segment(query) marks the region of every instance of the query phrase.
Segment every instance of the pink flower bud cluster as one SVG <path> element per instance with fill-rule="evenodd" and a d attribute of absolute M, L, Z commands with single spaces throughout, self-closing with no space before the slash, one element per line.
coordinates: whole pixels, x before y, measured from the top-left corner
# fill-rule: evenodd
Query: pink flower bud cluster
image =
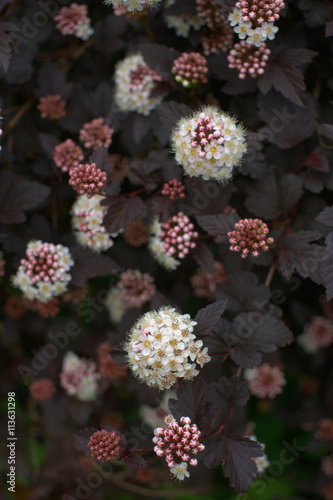
<path fill-rule="evenodd" d="M 174 61 L 172 69 L 172 73 L 175 74 L 175 80 L 183 86 L 187 88 L 192 88 L 202 83 L 206 83 L 208 81 L 206 77 L 208 70 L 207 62 L 206 58 L 199 53 L 192 52 L 190 53 L 184 53 L 178 58 Z"/>
<path fill-rule="evenodd" d="M 91 401 L 97 398 L 98 388 L 97 382 L 101 375 L 97 371 L 97 366 L 95 362 L 79 357 L 71 351 L 68 351 L 65 356 L 63 362 L 62 370 L 60 374 L 60 384 L 66 391 L 68 395 L 77 397 L 80 401 Z"/>
<path fill-rule="evenodd" d="M 132 70 L 130 76 L 130 80 L 129 88 L 132 93 L 143 91 L 146 84 L 147 77 L 152 82 L 162 82 L 162 77 L 158 73 L 145 64 L 139 64 L 136 69 Z"/>
<path fill-rule="evenodd" d="M 263 73 L 271 52 L 267 47 L 265 42 L 262 42 L 259 47 L 246 43 L 243 39 L 240 42 L 235 44 L 232 50 L 229 52 L 228 57 L 229 68 L 239 70 L 239 79 L 244 79 L 247 77 L 255 78 Z"/>
<path fill-rule="evenodd" d="M 160 236 L 162 242 L 164 242 L 164 250 L 167 256 L 183 259 L 188 254 L 190 250 L 196 247 L 196 240 L 198 237 L 198 233 L 194 230 L 194 226 L 186 215 L 180 212 L 178 214 L 172 217 L 166 222 L 161 224 L 162 228 Z"/>
<path fill-rule="evenodd" d="M 121 273 L 119 282 L 117 283 L 117 287 L 120 291 L 120 296 L 128 308 L 135 307 L 140 307 L 151 299 L 155 292 L 156 288 L 154 284 L 154 279 L 147 273 L 142 273 L 138 270 L 130 269 L 122 273 Z"/>
<path fill-rule="evenodd" d="M 51 120 L 58 120 L 66 115 L 66 111 L 65 109 L 66 105 L 66 101 L 61 99 L 61 96 L 57 94 L 58 95 L 48 95 L 44 97 L 41 97 L 37 108 L 40 112 L 42 118 L 47 118 Z"/>
<path fill-rule="evenodd" d="M 134 247 L 139 247 L 148 242 L 149 236 L 149 227 L 145 226 L 141 219 L 136 219 L 128 224 L 125 228 L 123 234 L 124 240 L 130 245 Z"/>
<path fill-rule="evenodd" d="M 257 257 L 259 255 L 259 251 L 269 251 L 269 245 L 274 244 L 274 239 L 270 237 L 266 238 L 269 230 L 266 224 L 261 219 L 244 219 L 235 224 L 235 230 L 228 233 L 230 248 L 231 251 L 242 252 L 241 258 L 246 258 L 251 252 L 253 257 Z"/>
<path fill-rule="evenodd" d="M 93 195 L 98 194 L 105 188 L 107 178 L 107 174 L 98 168 L 97 168 L 95 163 L 90 164 L 81 164 L 77 167 L 70 170 L 69 174 L 70 176 L 69 183 L 80 195 L 86 194 L 88 198 L 91 198 Z"/>
<path fill-rule="evenodd" d="M 47 378 L 42 378 L 44 379 L 39 379 L 31 383 L 29 387 L 29 391 L 32 398 L 39 401 L 46 401 L 51 399 L 56 392 L 56 388 L 53 381 Z"/>
<path fill-rule="evenodd" d="M 185 187 L 181 181 L 177 181 L 176 179 L 173 179 L 163 184 L 161 194 L 165 196 L 167 196 L 172 200 L 178 198 L 185 198 Z"/>
<path fill-rule="evenodd" d="M 199 268 L 195 275 L 194 275 L 189 279 L 193 287 L 194 295 L 204 298 L 209 301 L 213 300 L 217 284 L 224 282 L 226 282 L 227 278 L 225 272 L 221 263 L 215 260 L 214 264 L 215 272 L 215 276 L 211 275 L 206 272 L 201 268 Z"/>
<path fill-rule="evenodd" d="M 196 8 L 199 17 L 204 19 L 205 22 L 208 29 L 204 30 L 204 33 L 201 39 L 201 42 L 203 46 L 205 55 L 220 54 L 229 50 L 232 46 L 234 37 L 232 28 L 230 26 L 227 17 L 221 13 L 221 6 L 214 0 L 196 0 Z"/>
<path fill-rule="evenodd" d="M 195 467 L 198 463 L 196 458 L 191 457 L 191 455 L 196 455 L 206 447 L 200 441 L 201 433 L 196 424 L 192 424 L 190 417 L 181 417 L 179 424 L 172 415 L 168 415 L 164 420 L 168 427 L 166 428 L 159 427 L 154 430 L 154 435 L 153 442 L 155 445 L 154 450 L 157 456 L 161 457 L 165 456 L 167 464 L 171 471 L 177 479 L 182 479 L 185 477 L 180 477 L 177 473 L 177 465 L 189 464 Z M 184 476 L 184 472 L 180 471 L 181 475 Z M 187 472 L 186 476 L 190 475 Z"/>
<path fill-rule="evenodd" d="M 67 140 L 55 146 L 53 154 L 53 159 L 57 167 L 63 171 L 61 172 L 66 172 L 73 168 L 78 166 L 83 161 L 84 157 L 82 149 L 77 145 L 71 139 L 67 139 Z"/>
<path fill-rule="evenodd" d="M 325 348 L 333 343 L 333 321 L 329 319 L 320 316 L 316 316 L 312 318 L 311 323 L 306 325 L 304 329 L 304 334 L 310 337 L 310 338 L 315 345 L 321 348 Z"/>
<path fill-rule="evenodd" d="M 273 23 L 277 21 L 280 16 L 280 11 L 285 7 L 284 0 L 240 0 L 235 4 L 235 8 L 241 10 L 242 16 L 242 21 L 245 23 L 250 21 L 254 27 L 261 26 L 264 22 L 269 23 Z"/>
<path fill-rule="evenodd" d="M 88 13 L 87 6 L 84 4 L 80 5 L 76 3 L 72 3 L 69 7 L 62 7 L 59 12 L 54 18 L 56 22 L 56 28 L 64 35 L 74 35 L 79 38 L 86 40 L 92 35 L 94 31 L 90 25 L 90 19 Z"/>
<path fill-rule="evenodd" d="M 317 431 L 315 432 L 314 437 L 319 440 L 324 441 L 333 441 L 333 419 L 321 419 L 319 422 Z"/>
<path fill-rule="evenodd" d="M 88 446 L 91 452 L 91 456 L 100 462 L 106 462 L 112 460 L 116 460 L 119 456 L 121 452 L 120 442 L 120 438 L 119 434 L 115 431 L 108 431 L 104 429 L 103 430 L 94 432 L 89 439 Z"/>
<path fill-rule="evenodd" d="M 84 145 L 87 149 L 91 148 L 94 150 L 98 149 L 102 145 L 106 148 L 108 148 L 112 141 L 112 137 L 114 130 L 104 123 L 103 118 L 94 118 L 91 122 L 84 124 L 79 134 L 79 139 Z"/>
<path fill-rule="evenodd" d="M 68 248 L 60 244 L 44 243 L 39 240 L 34 240 L 28 244 L 26 252 L 26 258 L 22 259 L 20 265 L 16 274 L 13 278 L 13 284 L 21 289 L 25 297 L 31 300 L 36 299 L 44 303 L 49 302 L 52 298 L 62 294 L 67 290 L 67 285 L 71 279 L 71 275 L 67 273 L 74 263 Z"/>
<path fill-rule="evenodd" d="M 41 316 L 46 318 L 55 316 L 61 311 L 59 306 L 60 302 L 59 298 L 56 297 L 51 300 L 45 303 L 38 300 L 31 301 L 25 298 L 25 306 L 30 310 L 37 313 Z"/>
<path fill-rule="evenodd" d="M 274 398 L 278 394 L 282 393 L 282 388 L 286 383 L 283 373 L 278 366 L 271 366 L 266 363 L 258 367 L 253 369 L 249 369 L 245 370 L 245 377 L 249 383 L 250 393 L 260 398 L 266 398 L 264 397 Z"/>

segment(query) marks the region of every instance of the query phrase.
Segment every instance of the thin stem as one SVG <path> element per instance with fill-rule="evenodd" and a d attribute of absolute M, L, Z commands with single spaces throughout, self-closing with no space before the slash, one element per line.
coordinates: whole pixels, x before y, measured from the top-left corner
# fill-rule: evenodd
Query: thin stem
<path fill-rule="evenodd" d="M 276 264 L 277 263 L 273 262 L 270 268 L 267 276 L 265 282 L 265 286 L 268 287 L 269 287 L 271 282 L 274 275 L 274 273 L 276 268 Z"/>
<path fill-rule="evenodd" d="M 136 449 L 135 452 L 139 454 L 141 454 L 149 452 L 154 450 L 154 447 L 150 447 L 152 448 L 140 449 Z"/>

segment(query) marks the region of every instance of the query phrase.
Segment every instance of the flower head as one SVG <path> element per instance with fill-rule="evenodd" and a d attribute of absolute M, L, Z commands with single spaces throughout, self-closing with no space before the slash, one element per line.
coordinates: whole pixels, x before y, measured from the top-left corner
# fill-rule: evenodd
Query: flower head
<path fill-rule="evenodd" d="M 81 148 L 77 145 L 70 139 L 68 139 L 54 147 L 53 158 L 56 165 L 59 168 L 64 172 L 68 171 L 72 168 L 77 167 L 84 158 L 83 152 Z"/>
<path fill-rule="evenodd" d="M 215 179 L 221 181 L 223 181 L 231 178 L 233 168 L 239 164 L 243 155 L 246 150 L 246 145 L 244 137 L 244 131 L 242 127 L 236 124 L 235 120 L 215 106 L 204 106 L 201 111 L 197 111 L 190 117 L 179 120 L 172 134 L 171 141 L 177 163 L 182 165 L 187 175 L 196 177 L 200 176 L 205 180 Z"/>
<path fill-rule="evenodd" d="M 157 6 L 160 1 L 161 0 L 104 0 L 104 3 L 109 6 L 111 5 L 115 8 L 123 7 L 127 9 L 129 13 L 130 12 L 136 11 L 140 12 L 148 8 L 152 8 L 156 6 Z"/>
<path fill-rule="evenodd" d="M 90 19 L 88 13 L 87 6 L 84 4 L 80 5 L 74 2 L 68 7 L 65 6 L 61 8 L 58 14 L 53 18 L 56 22 L 56 28 L 64 35 L 76 35 L 79 26 L 83 25 L 90 24 Z"/>
<path fill-rule="evenodd" d="M 194 295 L 205 298 L 210 301 L 214 299 L 214 295 L 217 285 L 227 280 L 226 274 L 221 263 L 215 260 L 214 264 L 215 272 L 214 276 L 206 272 L 201 268 L 199 268 L 195 275 L 193 275 L 190 279 L 193 289 Z"/>
<path fill-rule="evenodd" d="M 161 427 L 155 428 L 153 442 L 155 444 L 154 451 L 158 457 L 165 456 L 167 464 L 171 472 L 175 479 L 182 480 L 190 475 L 187 470 L 188 464 L 196 466 L 198 462 L 192 455 L 196 456 L 199 452 L 204 450 L 205 446 L 200 441 L 201 433 L 196 424 L 192 423 L 190 417 L 181 417 L 179 423 L 174 419 L 172 415 L 168 415 L 163 421 L 168 425 L 165 429 Z"/>
<path fill-rule="evenodd" d="M 175 76 L 175 80 L 183 86 L 187 88 L 191 88 L 208 81 L 206 76 L 208 72 L 207 59 L 199 53 L 191 52 L 193 53 L 184 53 L 178 58 L 173 62 L 172 72 Z"/>
<path fill-rule="evenodd" d="M 129 269 L 121 274 L 117 286 L 120 291 L 121 298 L 126 304 L 128 308 L 135 307 L 141 307 L 145 303 L 151 299 L 155 292 L 154 279 L 147 273 L 142 273 L 138 270 Z"/>
<path fill-rule="evenodd" d="M 81 164 L 77 167 L 72 168 L 69 173 L 70 176 L 69 183 L 78 193 L 82 195 L 86 194 L 88 198 L 91 198 L 93 195 L 98 194 L 103 190 L 106 184 L 107 177 L 106 173 L 97 168 L 95 163 L 90 164 Z"/>
<path fill-rule="evenodd" d="M 103 221 L 107 208 L 101 205 L 101 201 L 103 200 L 103 196 L 99 195 L 95 195 L 90 198 L 86 195 L 83 195 L 78 197 L 71 210 L 72 218 L 72 225 L 77 239 L 80 244 L 88 247 L 98 253 L 107 250 L 113 246 L 113 238 L 120 233 L 108 234 L 103 224 Z"/>
<path fill-rule="evenodd" d="M 185 187 L 181 181 L 177 181 L 176 179 L 173 179 L 163 184 L 162 190 L 161 193 L 162 195 L 167 196 L 172 200 L 178 198 L 184 198 L 185 196 Z"/>
<path fill-rule="evenodd" d="M 121 452 L 120 441 L 120 436 L 114 431 L 108 431 L 104 429 L 95 432 L 91 435 L 88 444 L 89 449 L 90 447 L 91 456 L 100 462 L 106 462 L 112 460 L 116 460 L 119 456 Z"/>
<path fill-rule="evenodd" d="M 79 358 L 74 352 L 70 351 L 65 354 L 63 362 L 62 370 L 60 374 L 60 384 L 66 391 L 68 395 L 73 396 L 82 401 L 91 401 L 97 398 L 98 388 L 97 382 L 101 375 L 97 371 L 97 366 L 95 362 L 83 358 Z"/>
<path fill-rule="evenodd" d="M 243 219 L 235 224 L 235 230 L 228 233 L 230 248 L 231 251 L 242 252 L 242 258 L 246 258 L 250 253 L 254 257 L 258 256 L 260 251 L 268 251 L 270 245 L 274 244 L 274 239 L 270 237 L 267 237 L 269 230 L 266 224 L 261 219 Z"/>
<path fill-rule="evenodd" d="M 147 66 L 141 54 L 129 56 L 117 64 L 114 78 L 116 87 L 115 96 L 116 103 L 121 111 L 135 111 L 144 115 L 148 115 L 156 106 L 162 102 L 163 96 L 153 97 L 151 95 L 157 84 L 164 79 L 158 73 Z"/>
<path fill-rule="evenodd" d="M 68 248 L 60 244 L 44 243 L 39 240 L 33 240 L 28 245 L 26 251 L 26 258 L 22 259 L 16 274 L 13 278 L 13 285 L 20 288 L 26 298 L 30 300 L 37 300 L 45 303 L 50 301 L 55 297 L 64 293 L 67 289 L 68 284 L 71 279 L 71 275 L 68 272 L 74 263 Z"/>
<path fill-rule="evenodd" d="M 141 219 L 136 219 L 128 224 L 125 228 L 123 234 L 124 240 L 130 245 L 134 247 L 139 247 L 148 242 L 149 236 L 149 228 L 145 225 Z"/>
<path fill-rule="evenodd" d="M 65 109 L 66 105 L 66 101 L 61 99 L 61 96 L 57 94 L 58 95 L 49 95 L 40 98 L 37 108 L 40 112 L 42 118 L 47 118 L 51 120 L 58 120 L 66 115 L 66 111 Z"/>
<path fill-rule="evenodd" d="M 192 329 L 196 323 L 187 314 L 181 315 L 172 307 L 168 306 L 145 314 L 136 322 L 128 336 L 125 348 L 129 365 L 134 375 L 149 386 L 164 389 L 171 388 L 179 377 L 190 381 L 199 373 L 195 366 L 197 362 L 201 367 L 211 359 L 207 353 L 207 348 L 202 349 L 203 341 L 197 341 Z"/>
<path fill-rule="evenodd" d="M 94 118 L 91 122 L 84 124 L 79 134 L 79 138 L 86 148 L 91 148 L 94 150 L 98 149 L 102 145 L 106 148 L 108 148 L 112 141 L 112 137 L 114 130 L 104 123 L 104 119 L 100 117 L 101 118 Z"/>
<path fill-rule="evenodd" d="M 252 369 L 247 369 L 245 372 L 245 377 L 249 383 L 250 393 L 260 398 L 264 398 L 266 397 L 273 398 L 278 394 L 282 393 L 282 388 L 286 383 L 283 373 L 279 367 L 275 366 L 271 366 L 266 363 L 259 367 Z"/>
<path fill-rule="evenodd" d="M 233 49 L 229 52 L 228 57 L 229 68 L 239 70 L 239 79 L 244 79 L 247 77 L 255 78 L 264 73 L 264 69 L 267 63 L 271 51 L 267 47 L 265 43 L 261 42 L 260 46 L 256 47 L 249 44 L 243 40 L 234 45 Z"/>
<path fill-rule="evenodd" d="M 315 353 L 321 348 L 325 348 L 333 343 L 333 321 L 324 317 L 314 316 L 309 324 L 305 325 L 304 332 L 297 337 L 297 341 L 303 348 L 306 352 L 310 354 Z"/>
<path fill-rule="evenodd" d="M 40 401 L 46 401 L 51 399 L 56 392 L 56 388 L 53 381 L 47 378 L 43 378 L 35 381 L 30 384 L 29 389 L 30 394 L 33 399 Z"/>

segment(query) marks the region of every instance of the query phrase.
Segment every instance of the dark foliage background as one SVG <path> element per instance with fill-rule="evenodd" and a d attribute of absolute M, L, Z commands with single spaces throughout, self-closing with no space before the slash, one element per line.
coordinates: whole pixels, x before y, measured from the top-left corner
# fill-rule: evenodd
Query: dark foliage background
<path fill-rule="evenodd" d="M 137 20 L 115 14 L 99 0 L 85 2 L 95 34 L 86 41 L 59 33 L 50 14 L 45 26 L 36 28 L 33 19 L 42 6 L 32 0 L 0 0 L 0 92 L 3 122 L 0 188 L 0 242 L 6 267 L 0 281 L 0 295 L 3 306 L 0 319 L 2 436 L 1 485 L 5 499 L 14 497 L 7 489 L 7 393 L 16 392 L 16 499 L 20 500 L 87 498 L 127 500 L 136 498 L 233 499 L 246 491 L 242 499 L 321 499 L 323 488 L 331 481 L 321 470 L 321 460 L 332 453 L 332 441 L 315 438 L 319 420 L 333 418 L 332 345 L 309 355 L 292 337 L 299 337 L 314 315 L 333 319 L 332 168 L 333 128 L 332 104 L 333 76 L 333 6 L 331 1 L 289 0 L 278 23 L 279 31 L 269 46 L 272 52 L 264 74 L 256 79 L 239 80 L 237 71 L 228 68 L 227 53 L 208 56 L 208 82 L 192 92 L 177 85 L 171 72 L 173 60 L 185 51 L 202 52 L 199 32 L 192 30 L 187 38 L 177 36 L 165 23 L 165 4 Z M 129 372 L 106 383 L 95 401 L 87 403 L 66 394 L 59 381 L 63 358 L 67 350 L 96 361 L 98 347 L 107 340 L 113 349 L 124 341 L 128 330 L 143 312 L 168 304 L 198 321 L 195 332 L 210 352 L 218 352 L 194 383 L 179 384 L 168 407 L 175 417 L 190 416 L 207 435 L 222 419 L 226 430 L 207 439 L 204 458 L 184 483 L 173 482 L 164 461 L 150 452 L 144 455 L 149 468 L 143 468 L 140 456 L 127 447 L 123 463 L 113 464 L 113 472 L 96 486 L 87 484 L 89 474 L 102 469 L 81 452 L 91 431 L 103 425 L 116 427 L 134 448 L 150 448 L 153 431 L 142 423 L 141 406 L 159 407 L 163 394 L 138 382 Z M 107 190 L 108 211 L 104 221 L 107 231 L 114 234 L 139 216 L 147 226 L 155 213 L 165 220 L 183 208 L 201 236 L 198 246 L 173 273 L 156 264 L 145 244 L 139 248 L 129 245 L 120 234 L 110 250 L 99 255 L 76 244 L 69 213 L 77 195 L 68 183 L 68 174 L 60 171 L 53 161 L 53 147 L 69 138 L 78 143 L 78 133 L 84 124 L 102 116 L 114 130 L 111 147 L 85 152 L 85 158 L 110 174 Z M 175 164 L 169 141 L 170 132 L 179 119 L 204 104 L 214 104 L 236 116 L 247 127 L 248 152 L 231 182 L 208 191 L 202 178 L 183 177 L 183 169 Z M 70 248 L 75 263 L 71 271 L 70 298 L 61 302 L 57 315 L 45 317 L 28 307 L 11 281 L 31 239 L 64 244 Z M 139 50 L 149 66 L 162 74 L 167 93 L 163 103 L 147 117 L 134 112 L 121 113 L 114 102 L 114 69 L 118 61 Z M 123 270 L 135 268 L 154 277 L 157 291 L 148 305 L 128 310 L 118 324 L 112 323 L 102 299 Z M 263 218 L 277 242 L 272 251 L 255 258 L 241 259 L 239 254 L 230 252 L 227 235 L 239 218 Z M 287 383 L 276 399 L 250 397 L 243 371 L 266 362 L 282 367 Z M 211 302 L 194 294 L 190 279 L 200 267 L 212 274 L 215 259 L 223 264 L 227 280 L 219 285 Z M 50 334 L 62 333 L 71 321 L 81 332 L 67 342 L 45 366 L 31 368 L 34 359 L 50 341 Z M 42 119 L 37 107 L 39 98 L 56 93 L 66 100 L 66 116 L 56 121 Z M 29 394 L 28 385 L 36 377 L 52 378 L 58 390 L 50 402 L 36 402 Z M 173 202 L 159 195 L 163 183 L 175 178 L 184 182 L 187 198 Z M 257 445 L 244 436 L 255 433 L 272 465 L 252 483 L 257 470 L 251 458 L 261 455 Z M 108 154 L 119 154 L 129 159 L 130 170 L 121 181 L 113 179 Z M 185 15 L 193 10 L 193 1 L 176 0 L 172 15 Z M 234 2 L 216 0 L 223 12 L 229 13 Z M 124 358 L 114 349 L 114 359 L 120 364 Z M 250 327 L 250 335 L 241 336 L 243 325 Z M 289 462 L 282 461 L 287 452 Z"/>

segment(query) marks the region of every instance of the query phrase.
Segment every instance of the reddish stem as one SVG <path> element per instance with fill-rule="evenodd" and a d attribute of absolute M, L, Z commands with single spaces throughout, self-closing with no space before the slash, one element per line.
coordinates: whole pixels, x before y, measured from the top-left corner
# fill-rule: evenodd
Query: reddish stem
<path fill-rule="evenodd" d="M 136 453 L 141 454 L 155 450 L 154 449 L 154 447 L 150 447 L 152 448 L 143 449 L 139 449 L 135 450 Z"/>

